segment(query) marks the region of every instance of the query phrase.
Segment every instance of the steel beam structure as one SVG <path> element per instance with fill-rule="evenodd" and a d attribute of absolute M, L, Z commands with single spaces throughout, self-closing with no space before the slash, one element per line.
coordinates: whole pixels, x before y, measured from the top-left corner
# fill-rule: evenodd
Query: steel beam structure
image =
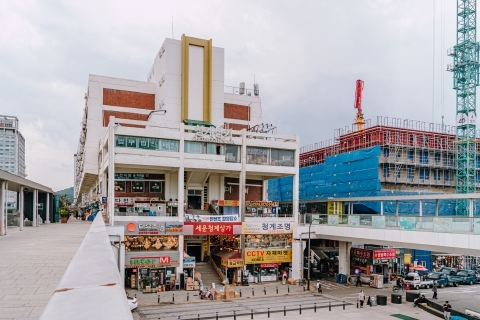
<path fill-rule="evenodd" d="M 448 50 L 447 54 L 454 57 L 454 63 L 447 66 L 447 70 L 453 72 L 453 77 L 454 83 L 453 87 L 456 91 L 456 123 L 457 127 L 456 134 L 456 193 L 472 193 L 476 192 L 476 156 L 477 152 L 476 143 L 476 88 L 479 84 L 479 45 L 476 39 L 476 0 L 457 0 L 457 42 L 453 49 Z M 469 209 L 469 202 L 462 200 L 457 200 L 456 209 L 457 215 L 468 215 Z"/>

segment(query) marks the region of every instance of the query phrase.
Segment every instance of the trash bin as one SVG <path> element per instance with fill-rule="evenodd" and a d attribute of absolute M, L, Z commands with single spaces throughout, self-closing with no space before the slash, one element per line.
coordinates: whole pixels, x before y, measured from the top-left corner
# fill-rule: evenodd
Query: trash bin
<path fill-rule="evenodd" d="M 387 304 L 387 296 L 381 295 L 377 295 L 377 304 L 379 305 L 386 306 Z"/>
<path fill-rule="evenodd" d="M 407 290 L 406 295 L 406 301 L 409 302 L 414 302 L 415 299 L 420 297 L 420 293 L 416 292 L 408 292 Z"/>
<path fill-rule="evenodd" d="M 402 304 L 402 295 L 398 294 L 391 294 L 391 303 L 394 304 Z"/>

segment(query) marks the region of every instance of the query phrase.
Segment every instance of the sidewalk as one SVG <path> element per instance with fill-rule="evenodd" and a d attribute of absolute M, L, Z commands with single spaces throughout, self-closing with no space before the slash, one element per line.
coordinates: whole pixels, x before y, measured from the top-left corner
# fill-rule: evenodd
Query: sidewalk
<path fill-rule="evenodd" d="M 17 320 L 26 319 L 38 319 L 44 308 L 57 286 L 67 267 L 77 250 L 91 224 L 90 222 L 80 221 L 70 218 L 67 224 L 54 223 L 50 224 L 44 224 L 36 228 L 30 227 L 24 227 L 24 232 L 17 229 L 8 229 L 7 235 L 0 238 L 0 319 L 13 319 Z M 78 276 L 88 276 L 88 269 L 84 275 Z"/>

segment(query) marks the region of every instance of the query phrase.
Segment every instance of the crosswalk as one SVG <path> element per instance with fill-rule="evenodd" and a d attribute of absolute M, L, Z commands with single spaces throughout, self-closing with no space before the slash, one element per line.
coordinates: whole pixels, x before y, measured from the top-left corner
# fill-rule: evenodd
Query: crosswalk
<path fill-rule="evenodd" d="M 321 285 L 323 290 L 336 290 L 349 288 L 350 287 L 345 284 L 341 284 L 329 281 L 324 280 L 320 280 Z M 314 286 L 316 282 L 315 280 L 314 284 Z"/>

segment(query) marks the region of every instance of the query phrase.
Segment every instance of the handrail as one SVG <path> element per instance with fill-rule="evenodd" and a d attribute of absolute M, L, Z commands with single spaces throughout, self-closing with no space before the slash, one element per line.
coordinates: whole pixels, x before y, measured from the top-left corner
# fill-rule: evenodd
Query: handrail
<path fill-rule="evenodd" d="M 70 263 L 58 286 L 41 315 L 39 320 L 62 320 L 67 319 L 71 320 L 96 319 L 129 320 L 133 319 L 114 257 L 102 215 L 97 215 L 74 257 Z"/>

